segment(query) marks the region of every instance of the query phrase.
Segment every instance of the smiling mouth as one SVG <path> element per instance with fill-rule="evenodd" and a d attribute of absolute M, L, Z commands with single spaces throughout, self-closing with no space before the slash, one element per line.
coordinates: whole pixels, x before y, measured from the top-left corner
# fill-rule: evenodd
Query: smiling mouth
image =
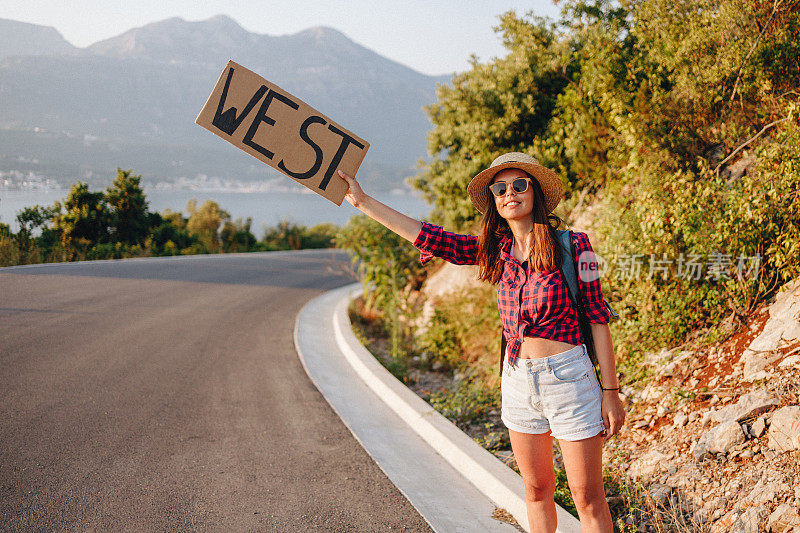
<path fill-rule="evenodd" d="M 506 203 L 505 206 L 513 206 L 518 205 L 522 202 L 516 201 L 510 201 Z"/>

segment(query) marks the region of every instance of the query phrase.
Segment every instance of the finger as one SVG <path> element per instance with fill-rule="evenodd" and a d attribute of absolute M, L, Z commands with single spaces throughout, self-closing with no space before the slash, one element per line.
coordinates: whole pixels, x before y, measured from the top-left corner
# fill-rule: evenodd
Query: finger
<path fill-rule="evenodd" d="M 352 180 L 353 181 L 355 181 L 355 179 L 351 176 L 347 174 L 341 170 L 337 170 L 338 175 L 349 182 Z"/>

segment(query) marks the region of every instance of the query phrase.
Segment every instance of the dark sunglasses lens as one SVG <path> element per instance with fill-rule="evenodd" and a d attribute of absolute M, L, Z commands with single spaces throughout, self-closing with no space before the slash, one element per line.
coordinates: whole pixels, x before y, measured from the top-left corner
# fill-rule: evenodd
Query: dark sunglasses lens
<path fill-rule="evenodd" d="M 525 178 L 519 178 L 512 181 L 512 186 L 517 193 L 521 193 L 526 191 L 528 186 L 528 180 Z"/>
<path fill-rule="evenodd" d="M 506 182 L 498 182 L 490 185 L 490 189 L 494 195 L 499 197 L 505 195 L 507 188 Z"/>

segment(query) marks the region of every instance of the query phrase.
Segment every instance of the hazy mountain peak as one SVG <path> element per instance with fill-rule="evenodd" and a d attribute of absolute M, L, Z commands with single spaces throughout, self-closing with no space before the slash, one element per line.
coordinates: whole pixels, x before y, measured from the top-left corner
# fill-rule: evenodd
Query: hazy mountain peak
<path fill-rule="evenodd" d="M 227 15 L 223 14 L 218 14 L 207 19 L 203 22 L 216 25 L 223 27 L 233 27 L 238 28 L 243 30 L 240 24 L 234 19 Z"/>
<path fill-rule="evenodd" d="M 350 40 L 345 34 L 331 27 L 325 26 L 315 26 L 299 32 L 297 35 L 305 35 L 312 36 L 317 39 L 333 39 L 331 38 Z"/>
<path fill-rule="evenodd" d="M 0 57 L 20 55 L 54 55 L 74 52 L 76 48 L 64 39 L 62 35 L 53 27 L 33 24 L 0 18 Z"/>
<path fill-rule="evenodd" d="M 118 36 L 93 44 L 88 48 L 91 52 L 103 55 L 117 57 L 135 57 L 163 62 L 186 61 L 201 61 L 210 54 L 232 55 L 252 42 L 255 36 L 243 28 L 233 19 L 224 15 L 218 15 L 202 21 L 188 21 L 179 17 L 173 17 L 132 29 Z"/>

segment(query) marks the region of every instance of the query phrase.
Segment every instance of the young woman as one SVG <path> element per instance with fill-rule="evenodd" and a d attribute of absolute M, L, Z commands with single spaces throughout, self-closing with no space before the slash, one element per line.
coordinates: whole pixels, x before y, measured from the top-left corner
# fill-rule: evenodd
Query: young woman
<path fill-rule="evenodd" d="M 557 528 L 552 438 L 558 438 L 567 476 L 583 531 L 614 531 L 602 480 L 602 448 L 605 441 L 618 432 L 626 417 L 619 396 L 612 342 L 608 325 L 610 317 L 603 303 L 598 276 L 579 276 L 579 286 L 586 304 L 603 382 L 602 391 L 581 337 L 577 314 L 569 299 L 566 285 L 560 274 L 561 255 L 555 232 L 562 220 L 552 213 L 564 193 L 559 176 L 527 154 L 513 152 L 497 157 L 488 168 L 474 177 L 467 188 L 470 199 L 483 216 L 480 236 L 447 232 L 441 227 L 407 217 L 364 193 L 355 179 L 340 171 L 350 188 L 345 198 L 354 206 L 409 241 L 420 250 L 423 264 L 435 256 L 456 264 L 477 264 L 480 279 L 498 285 L 497 298 L 507 346 L 501 377 L 502 419 L 509 432 L 513 452 L 524 481 L 530 531 L 553 532 Z M 579 259 L 595 260 L 587 234 L 573 231 L 573 242 Z M 591 265 L 588 272 L 596 272 L 596 265 Z"/>

